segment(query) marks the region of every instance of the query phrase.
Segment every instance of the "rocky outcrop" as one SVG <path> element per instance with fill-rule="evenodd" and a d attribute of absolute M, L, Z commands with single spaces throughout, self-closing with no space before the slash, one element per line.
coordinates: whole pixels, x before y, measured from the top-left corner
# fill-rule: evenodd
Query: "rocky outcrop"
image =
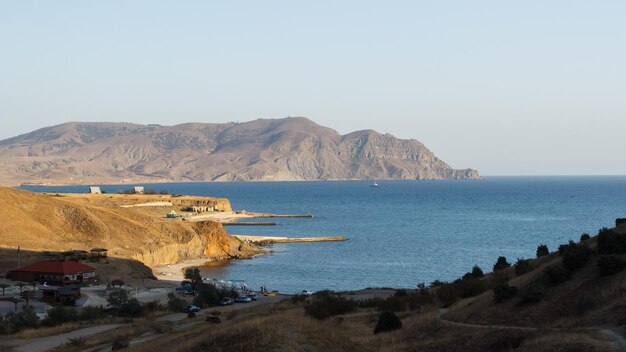
<path fill-rule="evenodd" d="M 133 255 L 133 258 L 138 260 L 152 267 L 161 265 L 178 263 L 183 260 L 190 259 L 206 258 L 209 261 L 213 261 L 237 258 L 248 258 L 263 251 L 234 237 L 229 236 L 224 228 L 220 223 L 211 221 L 194 223 L 192 226 L 197 234 L 188 241 L 183 243 L 173 243 L 161 246 L 153 249 L 149 249 Z"/>
<path fill-rule="evenodd" d="M 381 134 L 371 130 L 359 131 L 344 135 L 304 118 L 287 118 L 275 120 L 262 119 L 244 123 L 210 124 L 193 123 L 166 127 L 155 125 L 147 126 L 123 123 L 71 123 L 45 128 L 20 136 L 0 141 L 0 182 L 11 183 L 36 182 L 80 183 L 159 181 L 259 181 L 366 179 L 480 179 L 477 171 L 472 169 L 456 170 L 439 159 L 419 141 L 399 139 L 389 134 Z"/>

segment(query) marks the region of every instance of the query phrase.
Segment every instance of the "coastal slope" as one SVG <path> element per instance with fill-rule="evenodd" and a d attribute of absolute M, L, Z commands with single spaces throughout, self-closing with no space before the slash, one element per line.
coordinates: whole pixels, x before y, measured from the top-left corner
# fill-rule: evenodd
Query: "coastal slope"
<path fill-rule="evenodd" d="M 478 171 L 470 169 L 454 169 L 438 158 L 420 142 L 413 139 L 407 140 L 369 130 L 358 131 L 343 135 L 334 130 L 317 124 L 307 118 L 286 118 L 282 119 L 263 119 L 242 123 L 211 124 L 207 123 L 190 123 L 173 126 L 141 125 L 126 123 L 89 123 L 73 122 L 40 129 L 30 133 L 0 141 L 0 182 L 5 184 L 38 183 L 101 183 L 178 181 L 274 181 L 372 179 L 378 180 L 397 179 L 409 180 L 422 179 L 479 179 Z"/>
<path fill-rule="evenodd" d="M 124 195 L 99 195 L 67 196 L 36 193 L 8 188 L 0 187 L 0 201 L 3 206 L 3 217 L 0 223 L 0 248 L 14 249 L 19 246 L 22 250 L 35 251 L 62 251 L 78 249 L 85 250 L 96 247 L 103 247 L 109 249 L 109 256 L 138 260 L 151 267 L 178 262 L 187 259 L 204 259 L 211 260 L 244 257 L 248 257 L 260 251 L 227 234 L 222 225 L 216 222 L 187 223 L 179 220 L 162 218 L 149 215 L 144 208 L 123 208 L 114 201 Z M 230 203 L 223 205 L 230 208 Z M 151 196 L 145 196 L 147 201 Z"/>

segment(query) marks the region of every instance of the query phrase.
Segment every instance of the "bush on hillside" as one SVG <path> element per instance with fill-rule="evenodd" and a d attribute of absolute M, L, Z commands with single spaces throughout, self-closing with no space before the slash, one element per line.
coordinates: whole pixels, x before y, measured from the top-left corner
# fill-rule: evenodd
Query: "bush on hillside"
<path fill-rule="evenodd" d="M 551 266 L 544 269 L 544 274 L 547 280 L 551 284 L 556 285 L 564 282 L 570 279 L 570 272 L 564 268 L 561 264 L 555 266 Z"/>
<path fill-rule="evenodd" d="M 515 273 L 518 277 L 533 270 L 533 268 L 531 264 L 529 259 L 520 258 L 519 257 L 517 261 L 514 265 Z"/>
<path fill-rule="evenodd" d="M 468 279 L 460 279 L 455 281 L 452 285 L 454 285 L 461 299 L 462 298 L 466 298 L 475 296 L 484 292 L 488 289 L 485 284 L 482 280 L 475 278 Z"/>
<path fill-rule="evenodd" d="M 186 302 L 182 299 L 178 298 L 175 294 L 170 292 L 169 294 L 168 292 L 168 302 L 167 304 L 169 309 L 173 312 L 183 312 L 184 309 L 186 305 Z"/>
<path fill-rule="evenodd" d="M 48 309 L 46 317 L 43 321 L 43 324 L 47 326 L 52 326 L 68 322 L 73 322 L 78 320 L 78 313 L 76 308 L 60 305 L 56 305 L 49 309 Z"/>
<path fill-rule="evenodd" d="M 537 304 L 540 303 L 544 296 L 542 292 L 537 290 L 532 290 L 525 292 L 521 295 L 520 301 L 515 305 L 518 306 L 518 307 Z"/>
<path fill-rule="evenodd" d="M 374 335 L 382 332 L 387 332 L 395 330 L 402 328 L 402 322 L 393 312 L 387 311 L 380 314 L 378 320 L 374 330 Z"/>
<path fill-rule="evenodd" d="M 615 226 L 617 227 L 625 223 L 626 223 L 626 218 L 617 218 L 615 221 Z"/>
<path fill-rule="evenodd" d="M 536 254 L 537 258 L 549 255 L 549 250 L 546 244 L 540 244 L 537 249 L 536 252 Z"/>
<path fill-rule="evenodd" d="M 116 338 L 112 345 L 111 349 L 112 351 L 124 349 L 130 346 L 130 341 L 128 337 L 119 337 L 117 338 Z"/>
<path fill-rule="evenodd" d="M 597 263 L 598 271 L 601 276 L 606 276 L 616 274 L 624 270 L 626 266 L 626 262 L 618 256 L 612 255 L 607 256 L 601 256 Z"/>
<path fill-rule="evenodd" d="M 305 314 L 310 315 L 318 319 L 324 319 L 333 316 L 347 313 L 352 311 L 356 308 L 356 304 L 354 301 L 350 301 L 332 291 L 324 290 L 315 293 L 312 297 L 312 303 L 305 307 Z"/>
<path fill-rule="evenodd" d="M 474 278 L 480 278 L 484 277 L 484 273 L 482 269 L 477 265 L 474 265 L 471 273 Z"/>
<path fill-rule="evenodd" d="M 432 281 L 429 286 L 431 288 L 433 288 L 441 286 L 447 283 L 443 281 L 437 279 L 437 280 Z"/>
<path fill-rule="evenodd" d="M 598 249 L 599 253 L 604 254 L 622 254 L 626 253 L 626 234 L 621 234 L 611 229 L 606 228 L 602 228 L 599 232 L 597 241 L 598 245 Z"/>
<path fill-rule="evenodd" d="M 475 265 L 474 265 L 471 272 L 467 272 L 467 273 L 463 275 L 462 279 L 467 279 L 480 278 L 484 277 L 484 274 L 482 270 L 479 266 Z"/>
<path fill-rule="evenodd" d="M 514 286 L 510 286 L 507 284 L 502 284 L 504 285 L 499 285 L 493 288 L 493 298 L 496 303 L 500 303 L 504 301 L 514 297 L 517 293 L 517 288 Z"/>
<path fill-rule="evenodd" d="M 562 255 L 562 263 L 564 268 L 570 271 L 576 270 L 581 268 L 585 266 L 589 259 L 591 254 L 591 251 L 588 245 L 584 243 L 577 244 L 571 240 L 567 245 L 563 245 L 558 248 L 561 253 L 561 248 L 563 248 Z"/>
<path fill-rule="evenodd" d="M 457 288 L 457 287 L 449 283 L 445 283 L 438 287 L 436 291 L 436 295 L 439 300 L 444 307 L 448 306 L 456 302 L 460 297 L 460 293 Z"/>
<path fill-rule="evenodd" d="M 504 256 L 500 256 L 497 260 L 493 267 L 493 272 L 505 269 L 511 266 L 511 265 Z"/>
<path fill-rule="evenodd" d="M 588 233 L 585 233 L 581 234 L 580 240 L 581 242 L 586 241 L 590 239 L 590 235 Z"/>
<path fill-rule="evenodd" d="M 405 289 L 398 289 L 394 291 L 394 296 L 398 297 L 407 296 L 407 290 Z"/>

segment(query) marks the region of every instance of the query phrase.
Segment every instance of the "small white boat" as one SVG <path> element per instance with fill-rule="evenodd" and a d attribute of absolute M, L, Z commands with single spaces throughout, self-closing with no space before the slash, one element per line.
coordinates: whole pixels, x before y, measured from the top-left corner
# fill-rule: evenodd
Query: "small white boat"
<path fill-rule="evenodd" d="M 374 183 L 369 186 L 371 187 L 379 187 L 378 183 L 374 182 Z"/>

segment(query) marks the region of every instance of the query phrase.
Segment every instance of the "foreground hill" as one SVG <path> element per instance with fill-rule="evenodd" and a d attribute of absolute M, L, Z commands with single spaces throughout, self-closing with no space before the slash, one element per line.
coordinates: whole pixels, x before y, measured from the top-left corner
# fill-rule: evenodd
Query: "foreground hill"
<path fill-rule="evenodd" d="M 135 259 L 149 266 L 175 263 L 183 259 L 200 258 L 226 258 L 246 256 L 256 253 L 255 249 L 228 235 L 221 224 L 215 222 L 189 223 L 150 216 L 142 208 L 123 208 L 117 204 L 124 203 L 124 198 L 114 202 L 115 198 L 134 197 L 138 196 L 110 195 L 95 195 L 73 196 L 51 195 L 0 187 L 0 202 L 3 206 L 0 224 L 0 248 L 14 249 L 20 246 L 22 250 L 35 251 L 62 251 L 74 249 L 87 250 L 94 247 L 103 247 L 109 249 L 110 256 Z M 145 202 L 153 199 L 166 200 L 167 196 L 154 196 L 144 195 Z M 224 199 L 217 199 L 229 208 L 229 202 Z M 0 268 L 1 271 L 13 268 Z"/>
<path fill-rule="evenodd" d="M 215 181 L 377 179 L 479 179 L 478 172 L 470 169 L 456 170 L 440 160 L 419 141 L 398 139 L 388 134 L 381 134 L 371 130 L 357 131 L 343 136 L 329 128 L 318 125 L 305 118 L 286 118 L 277 120 L 261 119 L 244 123 L 209 124 L 203 123 L 190 123 L 167 127 L 156 125 L 139 125 L 127 123 L 84 123 L 74 122 L 40 129 L 30 133 L 0 141 L 0 183 L 17 184 L 25 182 L 84 183 L 122 182 L 126 180 L 139 181 Z"/>
<path fill-rule="evenodd" d="M 450 283 L 433 283 L 429 289 L 410 290 L 373 289 L 343 293 L 319 292 L 310 297 L 293 297 L 280 304 L 223 314 L 220 326 L 215 324 L 215 307 L 206 311 L 182 328 L 158 335 L 152 340 L 132 345 L 131 351 L 151 351 L 158 347 L 172 351 L 248 351 L 252 350 L 285 351 L 447 351 L 477 352 L 490 351 L 564 351 L 626 351 L 626 224 L 611 230 L 601 230 L 602 235 L 564 245 L 559 251 L 528 261 L 522 260 L 507 268 L 505 264 L 495 272 L 486 274 L 474 269 L 460 279 Z M 377 334 L 373 333 L 384 315 L 389 316 L 392 310 L 402 323 L 400 329 Z M 610 257 L 612 265 L 600 265 Z"/>

